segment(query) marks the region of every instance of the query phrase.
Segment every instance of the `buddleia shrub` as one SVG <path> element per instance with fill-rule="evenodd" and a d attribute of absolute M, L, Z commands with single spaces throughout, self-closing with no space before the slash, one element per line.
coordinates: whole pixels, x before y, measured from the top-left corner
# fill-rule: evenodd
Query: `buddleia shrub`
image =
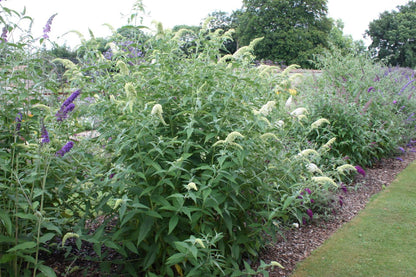
<path fill-rule="evenodd" d="M 67 92 L 60 94 L 53 70 L 54 66 L 44 52 L 34 46 L 45 42 L 53 17 L 47 21 L 42 38 L 34 38 L 19 25 L 25 22 L 30 23 L 32 19 L 25 14 L 7 8 L 0 4 L 0 17 L 3 25 L 0 46 L 0 187 L 0 275 L 21 276 L 38 275 L 55 276 L 54 270 L 43 262 L 44 257 L 57 250 L 57 243 L 67 232 L 72 231 L 84 215 L 88 205 L 88 194 L 80 187 L 96 173 L 90 168 L 86 168 L 84 162 L 91 161 L 87 151 L 79 151 L 78 146 L 83 145 L 88 149 L 89 141 L 72 137 L 77 133 L 84 131 L 77 122 L 77 95 Z M 18 36 L 11 36 L 15 32 L 21 32 Z M 93 167 L 94 163 L 86 162 Z"/>
<path fill-rule="evenodd" d="M 302 83 L 305 94 L 305 102 L 313 114 L 327 118 L 332 124 L 326 131 L 318 136 L 311 134 L 310 139 L 324 141 L 332 137 L 336 137 L 337 141 L 332 147 L 337 153 L 351 159 L 353 163 L 368 166 L 383 157 L 387 157 L 397 152 L 398 146 L 407 144 L 414 134 L 414 129 L 409 119 L 415 108 L 413 94 L 414 87 L 409 87 L 414 77 L 414 72 L 400 70 L 390 69 L 374 63 L 364 56 L 348 55 L 344 57 L 333 53 L 319 59 L 323 68 L 323 74 L 318 78 Z"/>
<path fill-rule="evenodd" d="M 93 243 L 101 256 L 109 254 L 100 251 L 102 243 L 120 254 L 120 260 L 114 259 L 113 263 L 122 265 L 123 270 L 130 274 L 203 276 L 242 274 L 242 265 L 255 258 L 263 245 L 266 232 L 275 233 L 280 226 L 295 221 L 302 222 L 308 215 L 308 210 L 298 196 L 308 186 L 320 187 L 306 167 L 310 160 L 299 155 L 307 141 L 301 136 L 294 138 L 290 126 L 296 126 L 300 131 L 303 127 L 299 112 L 291 113 L 296 106 L 286 108 L 290 79 L 287 73 L 278 73 L 276 68 L 252 67 L 252 49 L 259 40 L 231 55 L 220 55 L 224 40 L 230 39 L 230 33 L 210 32 L 203 28 L 198 34 L 192 34 L 192 50 L 183 51 L 184 42 L 189 45 L 186 36 L 191 30 L 181 30 L 175 33 L 159 27 L 155 35 L 142 44 L 145 53 L 139 63 L 129 63 L 128 56 L 114 50 L 111 59 L 102 58 L 96 49 L 89 49 L 88 55 L 101 57 L 88 71 L 93 73 L 94 83 L 85 83 L 86 90 L 97 91 L 89 116 L 99 118 L 99 142 L 104 150 L 99 156 L 106 161 L 100 169 L 104 175 L 94 181 L 93 196 L 99 201 L 90 211 L 92 217 L 102 215 L 115 227 L 104 230 L 105 224 L 92 235 L 84 234 L 78 238 Z M 82 72 L 88 69 L 82 63 L 71 69 Z M 285 90 L 287 94 L 276 94 L 277 89 Z M 330 186 L 324 185 L 321 189 L 328 190 Z"/>

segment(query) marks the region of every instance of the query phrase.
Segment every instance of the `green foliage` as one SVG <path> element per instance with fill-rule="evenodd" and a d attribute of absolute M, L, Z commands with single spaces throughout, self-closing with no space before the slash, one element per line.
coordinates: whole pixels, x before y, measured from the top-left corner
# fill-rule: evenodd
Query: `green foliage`
<path fill-rule="evenodd" d="M 324 69 L 323 75 L 318 79 L 314 81 L 305 82 L 303 87 L 306 91 L 305 98 L 312 113 L 326 118 L 331 122 L 331 126 L 323 133 L 311 135 L 309 139 L 324 141 L 336 136 L 337 140 L 332 149 L 340 155 L 344 155 L 351 159 L 354 163 L 366 166 L 397 151 L 398 146 L 408 142 L 415 135 L 411 127 L 413 123 L 412 113 L 415 109 L 415 103 L 413 95 L 413 88 L 407 88 L 414 78 L 414 72 L 410 70 L 388 69 L 372 62 L 366 56 L 350 54 L 346 56 L 334 52 L 321 56 L 320 64 Z"/>
<path fill-rule="evenodd" d="M 196 53 L 183 53 L 179 39 L 182 31 L 165 34 L 147 42 L 149 46 L 146 59 L 139 66 L 129 67 L 129 73 L 113 75 L 103 71 L 93 86 L 109 87 L 105 96 L 100 98 L 94 109 L 94 114 L 103 120 L 99 130 L 103 135 L 102 140 L 112 158 L 105 166 L 112 178 L 97 185 L 111 195 L 114 206 L 105 206 L 109 199 L 104 197 L 100 206 L 118 211 L 117 228 L 101 237 L 99 241 L 110 240 L 123 246 L 117 250 L 125 256 L 126 268 L 130 268 L 135 264 L 139 271 L 153 272 L 159 275 L 172 275 L 174 270 L 181 270 L 189 276 L 205 274 L 218 275 L 236 268 L 242 263 L 243 255 L 255 255 L 262 244 L 262 233 L 272 226 L 270 212 L 281 204 L 269 198 L 277 189 L 269 183 L 278 182 L 265 159 L 270 159 L 270 164 L 283 164 L 277 160 L 282 146 L 275 141 L 266 147 L 261 135 L 271 131 L 276 114 L 268 119 L 255 115 L 253 109 L 257 109 L 277 96 L 263 80 L 250 78 L 259 70 L 247 70 L 242 67 L 251 61 L 250 49 L 239 51 L 231 63 L 218 62 L 220 57 L 217 49 L 222 48 L 223 34 L 202 29 L 194 41 Z M 280 218 L 286 214 L 283 208 L 275 217 Z M 131 251 L 136 254 L 129 260 L 127 254 Z M 279 192 L 282 198 L 288 197 L 285 192 Z M 112 63 L 104 61 L 110 68 Z"/>
<path fill-rule="evenodd" d="M 42 259 L 57 251 L 76 262 L 84 248 L 91 245 L 90 261 L 99 264 L 101 272 L 110 273 L 115 264 L 119 274 L 157 276 L 233 276 L 267 274 L 269 266 L 281 266 L 275 262 L 252 269 L 247 261 L 256 259 L 266 237 L 295 222 L 305 224 L 337 208 L 331 203 L 340 183 L 350 180 L 357 171 L 342 158 L 347 153 L 353 162 L 364 164 L 389 152 L 413 135 L 413 90 L 408 71 L 386 70 L 354 55 L 343 58 L 333 53 L 320 61 L 326 72 L 316 81 L 301 81 L 310 85 L 294 87 L 296 77 L 289 72 L 298 66 L 292 65 L 282 72 L 275 66 L 254 66 L 254 48 L 265 40 L 258 37 L 235 52 L 226 55 L 225 42 L 232 40 L 232 30 L 211 29 L 208 20 L 199 29 L 164 30 L 159 23 L 155 35 L 148 35 L 129 27 L 109 38 L 82 39 L 76 62 L 60 57 L 54 59 L 31 45 L 38 41 L 1 42 L 0 141 L 0 271 L 10 275 L 54 275 Z M 56 69 L 58 65 L 65 69 L 60 80 Z M 375 87 L 365 95 L 362 91 L 371 85 Z M 49 134 L 49 142 L 44 141 L 46 130 Z M 366 148 L 374 140 L 378 144 Z M 67 98 L 69 92 L 76 92 Z"/>
<path fill-rule="evenodd" d="M 369 24 L 369 28 L 365 33 L 373 40 L 369 48 L 369 49 L 374 51 L 374 56 L 379 60 L 385 60 L 388 64 L 393 66 L 412 67 L 412 68 L 416 66 L 416 47 L 415 43 L 416 31 L 414 24 L 416 17 L 416 3 L 413 1 L 409 1 L 406 5 L 398 6 L 398 11 L 394 10 L 390 12 L 385 12 L 381 14 L 379 18 L 374 20 Z"/>
<path fill-rule="evenodd" d="M 208 24 L 207 28 L 211 31 L 221 30 L 225 32 L 226 32 L 230 30 L 234 30 L 237 28 L 236 21 L 236 12 L 232 13 L 231 15 L 225 12 L 217 11 L 209 14 L 208 17 L 211 18 L 211 19 Z M 227 39 L 224 43 L 226 49 L 227 49 L 226 53 L 234 53 L 237 49 L 238 48 L 237 41 L 235 33 L 232 34 L 232 39 Z"/>
<path fill-rule="evenodd" d="M 331 30 L 332 24 L 331 20 L 327 16 L 327 0 L 305 0 L 299 1 L 289 0 L 269 1 L 259 0 L 245 0 L 243 9 L 238 16 L 237 38 L 240 45 L 246 45 L 255 38 L 260 37 L 264 37 L 262 43 L 257 46 L 255 53 L 258 59 L 268 59 L 288 65 L 293 64 L 297 64 L 304 68 L 311 68 L 312 64 L 310 62 L 312 55 L 320 53 L 328 44 L 328 36 Z"/>
<path fill-rule="evenodd" d="M 334 47 L 340 50 L 342 55 L 352 54 L 354 53 L 365 54 L 365 49 L 364 43 L 362 40 L 354 41 L 351 35 L 344 35 L 343 30 L 344 24 L 341 20 L 337 20 L 334 24 L 328 37 L 329 41 L 329 48 Z"/>

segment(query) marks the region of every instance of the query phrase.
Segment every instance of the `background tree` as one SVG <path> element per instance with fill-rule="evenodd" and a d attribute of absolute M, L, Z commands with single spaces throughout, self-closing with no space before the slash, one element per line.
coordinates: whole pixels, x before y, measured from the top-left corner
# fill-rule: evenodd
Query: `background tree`
<path fill-rule="evenodd" d="M 237 37 L 241 46 L 248 45 L 251 40 L 258 37 L 264 37 L 263 41 L 256 47 L 255 54 L 260 59 L 267 59 L 282 63 L 287 65 L 295 63 L 305 68 L 312 67 L 312 63 L 309 62 L 313 55 L 321 52 L 324 48 L 328 46 L 328 36 L 332 27 L 332 20 L 327 17 L 327 0 L 243 0 L 243 8 L 238 18 Z"/>
<path fill-rule="evenodd" d="M 365 52 L 366 48 L 363 40 L 354 40 L 351 35 L 345 35 L 343 31 L 344 27 L 344 24 L 342 20 L 338 19 L 334 23 L 330 33 L 328 37 L 329 47 L 331 49 L 334 47 L 340 50 L 340 52 L 343 56 L 349 54 L 357 53 L 361 54 Z"/>
<path fill-rule="evenodd" d="M 397 10 L 382 13 L 379 18 L 371 22 L 367 31 L 366 29 L 366 34 L 371 38 L 372 42 L 368 49 L 373 51 L 376 59 L 380 60 L 384 59 L 389 64 L 395 66 L 412 67 L 416 67 L 416 29 L 415 25 L 416 19 L 416 4 L 414 1 L 410 1 L 407 5 L 399 6 L 398 5 Z"/>

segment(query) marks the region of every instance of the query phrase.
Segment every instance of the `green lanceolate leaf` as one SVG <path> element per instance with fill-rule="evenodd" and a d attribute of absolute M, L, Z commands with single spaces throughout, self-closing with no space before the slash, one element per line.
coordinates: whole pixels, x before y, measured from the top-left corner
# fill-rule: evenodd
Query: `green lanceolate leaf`
<path fill-rule="evenodd" d="M 36 247 L 37 244 L 34 242 L 23 242 L 13 247 L 6 251 L 9 252 L 14 252 L 20 250 L 25 250 L 37 248 Z"/>
<path fill-rule="evenodd" d="M 10 236 L 12 235 L 12 223 L 10 218 L 6 212 L 2 210 L 0 210 L 0 222 L 5 228 L 5 229 Z"/>
<path fill-rule="evenodd" d="M 177 214 L 176 214 L 174 215 L 173 215 L 169 221 L 169 229 L 168 234 L 171 234 L 172 232 L 176 227 L 178 223 L 179 218 Z"/>
<path fill-rule="evenodd" d="M 147 216 L 140 225 L 139 227 L 140 229 L 137 240 L 137 244 L 135 245 L 140 245 L 141 242 L 146 238 L 150 231 L 152 227 L 154 222 L 154 218 Z"/>

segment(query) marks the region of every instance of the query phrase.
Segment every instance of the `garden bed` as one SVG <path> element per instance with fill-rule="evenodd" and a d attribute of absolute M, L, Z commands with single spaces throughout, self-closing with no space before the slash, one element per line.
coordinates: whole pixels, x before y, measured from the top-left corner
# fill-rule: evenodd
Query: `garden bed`
<path fill-rule="evenodd" d="M 391 183 L 400 172 L 416 159 L 416 154 L 413 147 L 409 147 L 405 153 L 399 157 L 395 158 L 384 159 L 375 164 L 373 168 L 367 169 L 365 178 L 358 174 L 353 184 L 349 185 L 348 192 L 339 193 L 342 197 L 343 204 L 342 208 L 338 209 L 334 215 L 322 221 L 315 221 L 311 224 L 297 228 L 292 228 L 285 231 L 283 236 L 279 236 L 278 242 L 270 242 L 261 255 L 261 259 L 266 262 L 277 261 L 284 266 L 284 269 L 276 267 L 270 272 L 270 276 L 290 276 L 298 263 L 306 258 L 339 228 L 358 214 L 366 205 L 372 196 L 380 191 Z"/>

